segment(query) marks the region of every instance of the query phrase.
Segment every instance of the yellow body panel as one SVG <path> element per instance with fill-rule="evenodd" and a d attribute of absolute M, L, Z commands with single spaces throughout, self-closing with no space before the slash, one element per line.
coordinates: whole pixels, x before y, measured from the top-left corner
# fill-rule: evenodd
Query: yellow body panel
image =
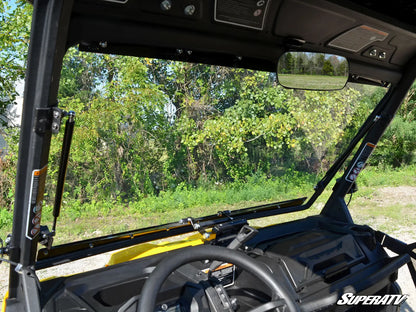
<path fill-rule="evenodd" d="M 177 241 L 157 243 L 145 243 L 137 245 L 127 248 L 123 249 L 112 254 L 109 261 L 106 266 L 108 266 L 124 262 L 157 254 L 178 249 L 186 247 L 200 245 L 207 241 L 211 240 L 215 238 L 214 234 L 209 235 L 209 238 L 205 238 L 202 234 L 198 233 Z M 5 294 L 2 305 L 2 312 L 6 312 L 6 300 L 8 297 L 8 293 Z"/>
<path fill-rule="evenodd" d="M 145 243 L 130 247 L 117 252 L 113 253 L 107 265 L 109 266 L 112 265 L 132 260 L 149 256 L 190 246 L 194 246 L 203 244 L 204 242 L 215 238 L 215 235 L 210 235 L 209 238 L 205 238 L 202 234 L 197 233 L 184 239 L 178 241 L 157 243 Z"/>
<path fill-rule="evenodd" d="M 8 291 L 7 291 L 3 299 L 2 306 L 2 310 L 0 311 L 5 312 L 6 310 L 6 301 L 8 298 Z"/>

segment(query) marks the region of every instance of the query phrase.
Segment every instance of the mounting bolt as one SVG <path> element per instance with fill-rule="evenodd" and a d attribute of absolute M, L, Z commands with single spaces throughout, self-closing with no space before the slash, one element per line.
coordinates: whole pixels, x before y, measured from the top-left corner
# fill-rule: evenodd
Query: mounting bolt
<path fill-rule="evenodd" d="M 71 110 L 71 111 L 68 112 L 68 119 L 71 123 L 72 122 L 76 119 L 75 118 L 76 113 L 75 112 Z"/>
<path fill-rule="evenodd" d="M 234 310 L 238 308 L 238 303 L 237 298 L 233 297 L 233 299 L 232 297 L 230 301 L 231 305 L 231 308 Z"/>
<path fill-rule="evenodd" d="M 196 10 L 196 9 L 195 5 L 187 5 L 184 10 L 185 15 L 191 16 L 195 14 Z"/>
<path fill-rule="evenodd" d="M 377 50 L 376 49 L 372 49 L 369 53 L 370 56 L 373 57 L 377 56 Z"/>
<path fill-rule="evenodd" d="M 161 2 L 160 6 L 163 11 L 169 11 L 172 7 L 172 2 L 169 0 L 165 0 Z"/>
<path fill-rule="evenodd" d="M 378 56 L 380 60 L 381 59 L 386 59 L 387 55 L 387 53 L 383 51 L 381 52 L 380 52 Z"/>
<path fill-rule="evenodd" d="M 54 132 L 54 133 L 59 131 L 60 127 L 60 126 L 57 122 L 53 122 L 51 127 L 53 132 Z"/>
<path fill-rule="evenodd" d="M 56 110 L 53 110 L 53 118 L 57 119 L 61 118 L 61 114 L 60 111 Z"/>

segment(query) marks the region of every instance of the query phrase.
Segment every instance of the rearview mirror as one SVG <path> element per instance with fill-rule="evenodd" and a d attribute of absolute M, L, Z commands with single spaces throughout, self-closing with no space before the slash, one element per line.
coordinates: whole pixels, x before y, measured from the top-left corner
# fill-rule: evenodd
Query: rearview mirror
<path fill-rule="evenodd" d="M 343 57 L 331 54 L 304 52 L 285 52 L 280 58 L 278 63 L 277 74 L 278 80 L 281 85 L 288 88 L 311 90 L 338 90 L 344 88 L 347 82 L 349 70 L 348 61 Z"/>

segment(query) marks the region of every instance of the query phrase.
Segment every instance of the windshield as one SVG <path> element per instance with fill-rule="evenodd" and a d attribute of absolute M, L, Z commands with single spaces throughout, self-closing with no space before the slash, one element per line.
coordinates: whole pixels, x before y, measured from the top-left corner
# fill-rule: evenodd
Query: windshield
<path fill-rule="evenodd" d="M 346 147 L 362 123 L 385 92 L 383 88 L 349 85 L 342 91 L 328 92 L 289 90 L 277 85 L 275 73 L 261 72 L 251 70 L 132 57 L 88 54 L 71 49 L 65 58 L 59 92 L 59 108 L 76 111 L 76 120 L 61 211 L 55 241 L 59 243 L 108 234 L 176 221 L 188 217 L 196 217 L 278 201 L 310 196 L 318 180 Z M 52 139 L 43 221 L 51 222 L 63 131 Z"/>

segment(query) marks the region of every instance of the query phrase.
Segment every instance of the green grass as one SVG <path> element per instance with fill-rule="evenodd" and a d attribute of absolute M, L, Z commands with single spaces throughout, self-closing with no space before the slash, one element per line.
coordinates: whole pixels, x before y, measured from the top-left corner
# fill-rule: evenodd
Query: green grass
<path fill-rule="evenodd" d="M 284 86 L 292 88 L 310 90 L 333 90 L 342 89 L 346 83 L 347 77 L 341 76 L 335 76 L 313 75 L 306 75 L 279 74 L 278 78 L 280 83 Z"/>
<path fill-rule="evenodd" d="M 367 168 L 360 176 L 358 182 L 359 192 L 354 196 L 350 206 L 351 213 L 355 222 L 363 224 L 368 224 L 376 229 L 390 233 L 397 232 L 404 228 L 412 229 L 416 233 L 416 202 L 412 201 L 415 195 L 413 189 L 411 189 L 403 194 L 398 194 L 399 189 L 396 187 L 405 186 L 416 187 L 416 166 L 414 165 L 399 169 L 389 168 L 381 170 L 374 168 Z"/>
<path fill-rule="evenodd" d="M 413 165 L 402 168 L 388 168 L 380 169 L 373 167 L 366 168 L 360 176 L 359 179 L 359 184 L 365 186 L 398 186 L 403 185 L 412 186 L 416 186 L 416 165 Z"/>
<path fill-rule="evenodd" d="M 277 179 L 268 179 L 262 176 L 252 176 L 247 183 L 237 183 L 200 188 L 183 188 L 173 192 L 161 193 L 159 197 L 152 196 L 144 199 L 139 202 L 132 202 L 125 204 L 114 202 L 94 202 L 83 204 L 65 198 L 57 229 L 58 233 L 55 239 L 56 243 L 61 243 L 160 224 L 177 221 L 188 216 L 202 216 L 216 213 L 221 210 L 232 210 L 267 203 L 301 197 L 306 195 L 310 196 L 317 181 L 315 176 L 291 172 L 284 177 Z M 371 225 L 385 231 L 397 231 L 401 225 L 412 226 L 416 224 L 415 203 L 382 201 L 383 194 L 378 193 L 380 189 L 387 186 L 416 186 L 416 166 L 399 169 L 389 169 L 379 170 L 375 168 L 367 168 L 360 176 L 358 180 L 359 191 L 354 194 L 350 207 L 354 220 L 358 223 Z M 249 223 L 259 226 L 280 222 L 289 221 L 319 213 L 328 197 L 333 186 L 331 184 L 318 200 L 313 207 L 306 211 L 255 220 Z M 5 238 L 11 231 L 12 213 L 0 209 L 0 237 Z M 52 207 L 46 205 L 43 209 L 42 224 L 51 226 L 52 220 Z"/>

